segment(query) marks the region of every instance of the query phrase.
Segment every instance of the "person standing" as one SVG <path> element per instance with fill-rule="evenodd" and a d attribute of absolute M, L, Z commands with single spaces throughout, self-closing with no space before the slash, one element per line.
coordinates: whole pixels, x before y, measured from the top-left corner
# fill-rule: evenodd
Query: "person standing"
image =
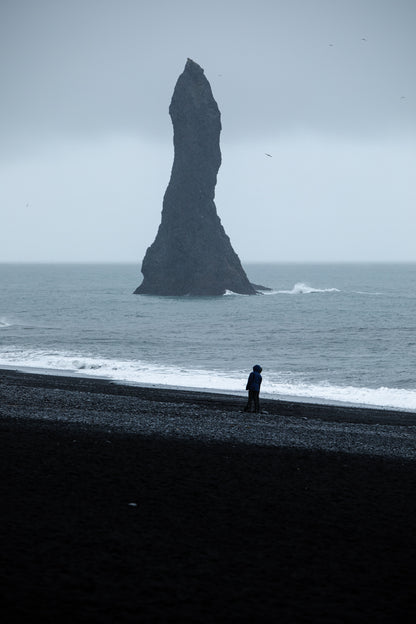
<path fill-rule="evenodd" d="M 248 401 L 246 406 L 244 409 L 245 412 L 251 412 L 252 405 L 254 402 L 254 409 L 255 413 L 259 413 L 259 397 L 260 387 L 262 382 L 262 378 L 261 374 L 262 370 L 261 366 L 257 364 L 258 365 L 253 366 L 253 370 L 250 374 L 246 386 L 246 390 L 248 390 Z"/>

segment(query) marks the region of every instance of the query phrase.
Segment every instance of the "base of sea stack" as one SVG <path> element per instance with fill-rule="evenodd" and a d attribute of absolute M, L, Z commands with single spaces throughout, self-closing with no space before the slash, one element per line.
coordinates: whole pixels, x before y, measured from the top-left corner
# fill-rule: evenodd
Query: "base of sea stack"
<path fill-rule="evenodd" d="M 72 409 L 102 410 L 103 417 L 119 418 L 124 396 L 104 392 L 105 382 L 100 382 L 101 395 L 84 392 L 76 379 L 67 384 L 38 379 L 22 376 L 20 386 L 15 383 L 15 399 L 6 406 L 13 378 L 5 376 L 1 390 L 7 400 L 1 404 L 1 491 L 2 511 L 0 580 L 2 589 L 0 612 L 3 622 L 123 622 L 328 622 L 401 622 L 416 616 L 414 585 L 416 566 L 415 495 L 416 465 L 413 461 L 344 453 L 142 435 L 65 421 Z M 34 404 L 25 406 L 23 397 L 43 393 L 42 408 L 53 420 L 26 418 Z M 152 394 L 154 419 L 167 410 Z M 181 412 L 181 402 L 169 406 L 172 417 Z M 20 404 L 20 417 L 13 411 Z M 137 398 L 137 414 L 142 404 Z"/>
<path fill-rule="evenodd" d="M 215 296 L 223 296 L 227 291 L 245 295 L 256 295 L 273 290 L 270 288 L 265 286 L 249 283 L 247 289 L 242 289 L 238 287 L 234 290 L 231 288 L 206 287 L 201 287 L 190 291 L 186 289 L 182 290 L 176 289 L 156 288 L 154 287 L 148 288 L 144 282 L 132 293 L 138 295 L 169 296 L 193 296 L 197 297 L 206 296 L 212 297 Z"/>

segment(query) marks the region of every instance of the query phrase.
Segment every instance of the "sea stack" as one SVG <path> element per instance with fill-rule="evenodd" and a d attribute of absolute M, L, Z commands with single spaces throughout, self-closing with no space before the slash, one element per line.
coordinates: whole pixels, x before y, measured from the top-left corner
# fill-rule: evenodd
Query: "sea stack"
<path fill-rule="evenodd" d="M 220 139 L 221 125 L 220 112 L 202 68 L 189 58 L 183 72 L 177 80 L 169 110 L 174 129 L 174 160 L 170 180 L 164 196 L 161 222 L 154 243 L 147 249 L 142 265 L 143 281 L 134 294 L 174 296 L 213 296 L 222 295 L 227 291 L 250 295 L 256 294 L 256 289 L 249 281 L 217 214 L 214 198 L 217 175 L 221 162 Z"/>

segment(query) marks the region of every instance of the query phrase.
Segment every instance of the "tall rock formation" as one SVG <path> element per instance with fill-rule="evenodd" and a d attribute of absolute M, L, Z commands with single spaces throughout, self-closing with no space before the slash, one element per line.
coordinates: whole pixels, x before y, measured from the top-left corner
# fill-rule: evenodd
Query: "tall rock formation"
<path fill-rule="evenodd" d="M 143 281 L 134 294 L 169 295 L 173 296 L 190 295 L 222 295 L 227 290 L 243 294 L 255 294 L 256 290 L 247 277 L 216 212 L 214 200 L 217 175 L 221 162 L 221 155 L 219 143 L 221 129 L 220 112 L 202 68 L 189 58 L 176 84 L 169 110 L 174 130 L 174 160 L 170 180 L 164 197 L 161 223 L 154 243 L 147 249 L 142 265 Z"/>

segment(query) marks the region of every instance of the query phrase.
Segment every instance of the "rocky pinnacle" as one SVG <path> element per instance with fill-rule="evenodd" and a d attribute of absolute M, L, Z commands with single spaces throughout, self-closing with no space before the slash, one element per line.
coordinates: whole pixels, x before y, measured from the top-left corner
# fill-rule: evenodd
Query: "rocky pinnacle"
<path fill-rule="evenodd" d="M 154 243 L 147 249 L 142 265 L 143 281 L 134 294 L 177 296 L 187 295 L 200 296 L 211 296 L 222 295 L 227 290 L 242 294 L 255 294 L 256 290 L 249 281 L 217 214 L 214 198 L 218 171 L 221 163 L 220 138 L 221 127 L 220 112 L 202 68 L 189 58 L 183 72 L 177 80 L 169 110 L 174 129 L 174 160 L 170 180 L 164 196 L 161 222 Z"/>

